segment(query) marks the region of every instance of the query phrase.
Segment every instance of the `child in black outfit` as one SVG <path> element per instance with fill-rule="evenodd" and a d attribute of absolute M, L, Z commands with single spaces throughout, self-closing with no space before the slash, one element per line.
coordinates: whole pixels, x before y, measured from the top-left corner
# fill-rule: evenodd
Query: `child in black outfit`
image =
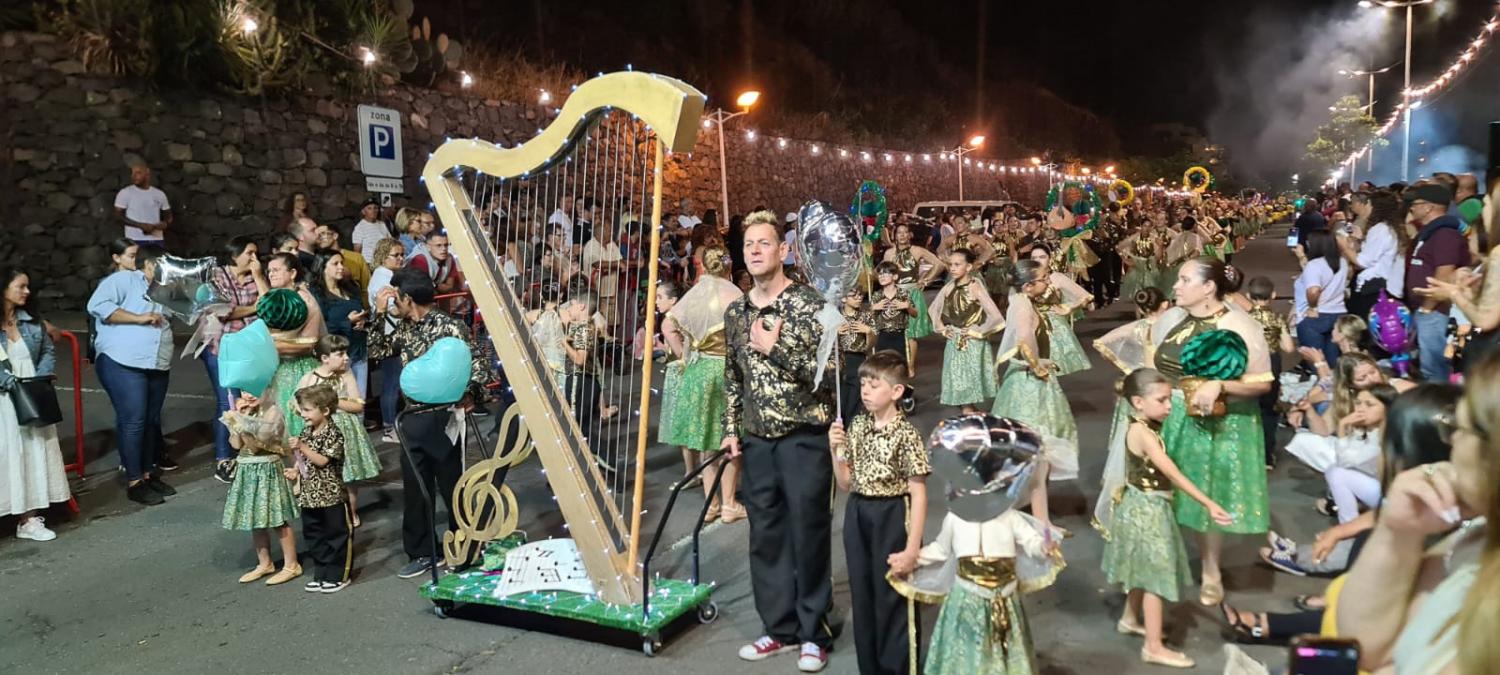
<path fill-rule="evenodd" d="M 906 360 L 900 353 L 887 350 L 870 355 L 860 368 L 861 394 L 866 411 L 856 416 L 847 433 L 840 422 L 834 421 L 829 436 L 838 487 L 849 492 L 843 529 L 858 661 L 861 673 L 916 673 L 917 646 L 909 636 L 921 633 L 918 626 L 908 632 L 908 602 L 887 582 L 887 574 L 905 578 L 914 569 L 921 546 L 926 508 L 925 477 L 931 472 L 922 436 L 898 408 L 908 384 Z"/>
<path fill-rule="evenodd" d="M 841 421 L 851 422 L 858 413 L 863 411 L 860 401 L 860 368 L 874 345 L 875 334 L 870 311 L 865 308 L 865 297 L 862 289 L 854 288 L 845 293 L 842 312 L 845 323 L 839 327 L 839 346 L 842 357 L 840 400 Z"/>
<path fill-rule="evenodd" d="M 342 471 L 344 456 L 344 438 L 332 421 L 332 416 L 339 397 L 329 385 L 319 384 L 298 390 L 295 395 L 298 411 L 306 423 L 302 433 L 291 442 L 293 450 L 305 460 L 299 468 L 286 468 L 288 479 L 299 479 L 297 499 L 302 515 L 304 539 L 315 569 L 314 580 L 303 586 L 306 592 L 336 593 L 348 585 L 352 556 L 350 537 L 351 515 L 347 507 Z"/>
<path fill-rule="evenodd" d="M 1271 349 L 1273 384 L 1272 390 L 1259 397 L 1264 435 L 1265 464 L 1269 468 L 1275 467 L 1275 448 L 1277 444 L 1276 434 L 1279 416 L 1277 405 L 1280 395 L 1281 355 L 1295 350 L 1286 318 L 1271 309 L 1270 305 L 1276 298 L 1274 283 L 1267 276 L 1257 276 L 1248 282 L 1249 297 L 1253 305 L 1250 314 L 1262 327 L 1268 345 Z"/>

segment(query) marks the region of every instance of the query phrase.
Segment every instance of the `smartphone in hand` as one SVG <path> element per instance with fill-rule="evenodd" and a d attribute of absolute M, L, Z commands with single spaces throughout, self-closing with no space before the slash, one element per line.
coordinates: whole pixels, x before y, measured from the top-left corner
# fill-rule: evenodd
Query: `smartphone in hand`
<path fill-rule="evenodd" d="M 1304 635 L 1294 638 L 1289 649 L 1289 664 L 1288 675 L 1358 675 L 1359 671 L 1358 663 L 1360 651 L 1358 642 L 1352 639 L 1324 637 L 1313 635 Z"/>

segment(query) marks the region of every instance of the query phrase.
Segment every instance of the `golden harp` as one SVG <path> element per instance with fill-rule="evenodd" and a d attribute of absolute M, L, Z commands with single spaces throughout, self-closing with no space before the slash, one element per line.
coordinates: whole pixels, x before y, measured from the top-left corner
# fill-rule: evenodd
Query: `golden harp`
<path fill-rule="evenodd" d="M 638 560 L 653 360 L 650 342 L 656 332 L 655 293 L 662 208 L 662 170 L 666 152 L 689 152 L 695 143 L 706 97 L 682 81 L 649 73 L 617 72 L 579 84 L 550 123 L 531 140 L 511 148 L 476 139 L 450 139 L 432 154 L 422 174 L 501 366 L 517 397 L 513 408 L 542 463 L 549 484 L 598 597 L 608 604 L 633 605 L 643 600 Z M 592 294 L 597 307 L 584 328 L 555 303 Z M 504 528 L 483 527 L 469 532 L 449 533 L 448 543 L 505 535 Z M 638 333 L 648 342 L 638 362 L 620 347 Z M 554 204 L 582 199 L 591 209 L 552 212 Z M 644 268 L 626 267 L 619 259 L 618 247 L 631 247 L 628 259 L 645 260 Z M 476 482 L 462 479 L 450 504 L 470 504 L 464 490 Z M 583 364 L 575 363 L 574 337 L 589 345 Z M 502 451 L 495 454 L 513 465 L 525 451 Z M 514 510 L 514 497 L 502 486 L 503 497 Z M 504 518 L 513 529 L 515 516 Z"/>

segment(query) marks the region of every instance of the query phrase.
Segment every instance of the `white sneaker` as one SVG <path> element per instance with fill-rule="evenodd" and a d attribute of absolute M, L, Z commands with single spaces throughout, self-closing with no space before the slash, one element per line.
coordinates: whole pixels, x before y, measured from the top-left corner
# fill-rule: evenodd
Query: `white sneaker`
<path fill-rule="evenodd" d="M 17 537 L 21 539 L 28 539 L 43 542 L 54 540 L 57 536 L 55 532 L 45 527 L 43 518 L 38 516 L 33 516 L 17 526 Z"/>
<path fill-rule="evenodd" d="M 813 643 L 803 643 L 797 664 L 800 671 L 810 673 L 819 672 L 826 667 L 828 657 L 825 651 Z"/>

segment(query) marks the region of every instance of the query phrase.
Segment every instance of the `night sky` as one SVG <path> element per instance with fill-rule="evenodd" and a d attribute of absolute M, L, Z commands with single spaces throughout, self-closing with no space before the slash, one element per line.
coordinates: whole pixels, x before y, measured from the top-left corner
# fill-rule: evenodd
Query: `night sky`
<path fill-rule="evenodd" d="M 721 102 L 748 83 L 768 91 L 767 106 L 811 115 L 829 109 L 874 132 L 895 128 L 904 136 L 960 136 L 970 128 L 1003 127 L 1005 99 L 1016 83 L 1038 85 L 1097 115 L 1118 136 L 1122 153 L 1141 152 L 1145 127 L 1158 122 L 1180 122 L 1205 130 L 1212 141 L 1227 147 L 1231 163 L 1248 178 L 1284 173 L 1296 160 L 1337 96 L 1365 92 L 1366 81 L 1342 79 L 1335 70 L 1386 66 L 1401 59 L 1403 11 L 1361 9 L 1354 0 L 1241 0 L 1237 2 L 1158 0 L 1059 3 L 969 0 L 645 0 L 634 4 L 603 0 L 572 0 L 496 3 L 479 0 L 418 0 L 418 10 L 469 41 L 486 40 L 544 61 L 558 59 L 591 71 L 619 69 L 625 63 L 683 77 Z M 1420 83 L 1437 74 L 1457 56 L 1495 8 L 1493 0 L 1439 0 L 1416 10 L 1412 82 Z M 1480 63 L 1443 98 L 1461 110 L 1447 116 L 1473 127 L 1473 107 L 1497 111 L 1495 98 L 1477 85 L 1479 75 L 1497 72 L 1494 44 L 1481 51 Z M 1376 118 L 1384 119 L 1400 96 L 1400 67 L 1378 80 Z M 975 86 L 983 35 L 984 109 L 976 112 Z M 1483 131 L 1454 130 L 1448 143 L 1483 137 Z M 1045 143 L 1020 137 L 1020 147 Z"/>

